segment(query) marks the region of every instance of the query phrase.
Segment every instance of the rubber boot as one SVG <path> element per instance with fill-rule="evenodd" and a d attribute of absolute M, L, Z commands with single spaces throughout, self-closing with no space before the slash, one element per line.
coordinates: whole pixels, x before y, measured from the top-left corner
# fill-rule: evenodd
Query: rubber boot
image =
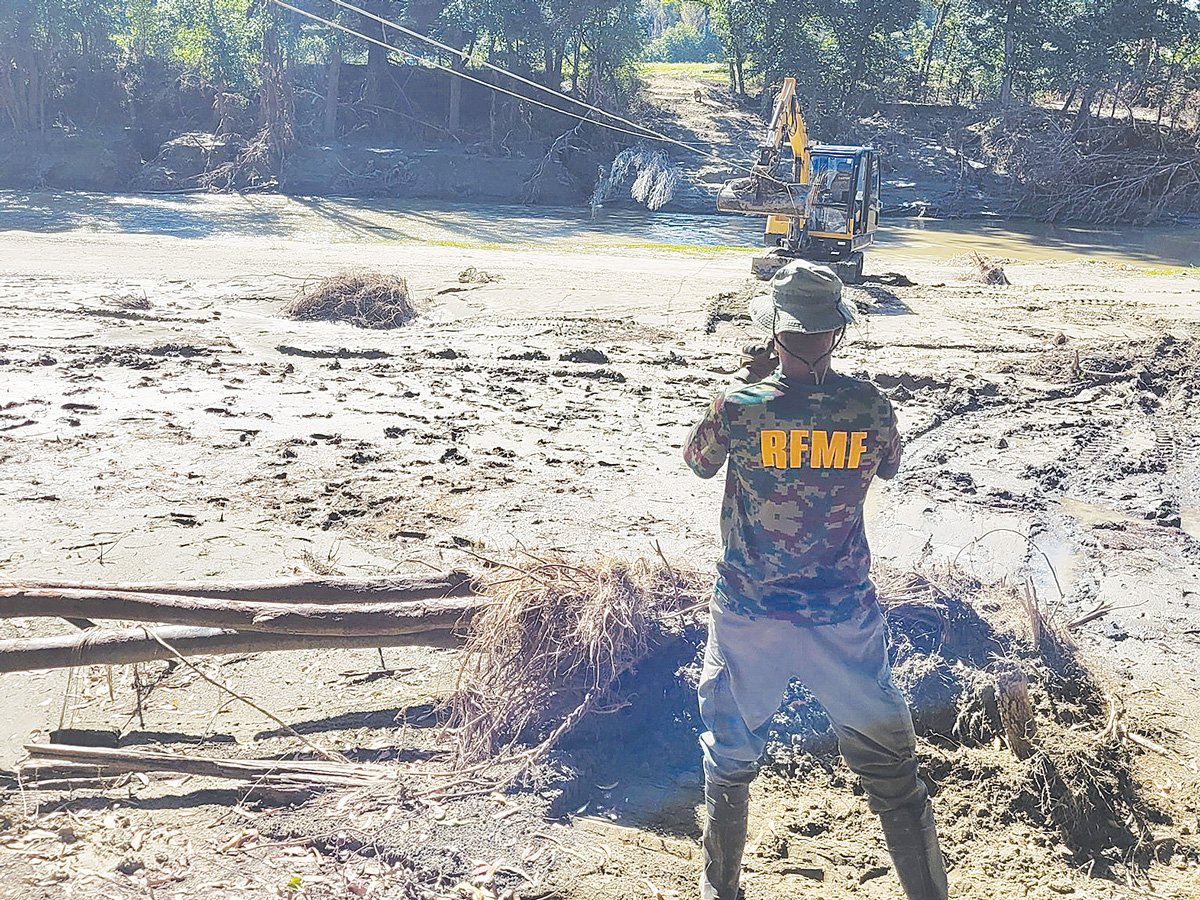
<path fill-rule="evenodd" d="M 947 900 L 948 894 L 947 878 L 939 843 L 931 804 L 927 799 L 923 806 L 886 812 L 880 815 L 884 836 L 899 880 L 908 900 Z"/>
<path fill-rule="evenodd" d="M 749 784 L 715 785 L 705 782 L 706 815 L 702 839 L 703 865 L 700 881 L 700 900 L 736 900 L 739 892 L 741 861 L 747 836 L 749 801 Z"/>

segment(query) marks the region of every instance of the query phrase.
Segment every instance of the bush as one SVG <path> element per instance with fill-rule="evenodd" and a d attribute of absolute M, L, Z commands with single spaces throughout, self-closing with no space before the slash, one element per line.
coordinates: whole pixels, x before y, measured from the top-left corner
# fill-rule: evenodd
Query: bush
<path fill-rule="evenodd" d="M 679 22 L 667 28 L 649 44 L 643 54 L 644 61 L 661 62 L 718 62 L 724 60 L 724 52 L 719 38 L 712 32 L 701 33 L 685 22 Z"/>

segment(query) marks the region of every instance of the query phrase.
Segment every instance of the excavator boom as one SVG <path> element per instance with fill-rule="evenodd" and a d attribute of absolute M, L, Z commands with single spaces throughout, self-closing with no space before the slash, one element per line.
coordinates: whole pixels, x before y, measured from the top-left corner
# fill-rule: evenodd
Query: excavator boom
<path fill-rule="evenodd" d="M 873 147 L 813 145 L 800 107 L 795 78 L 785 78 L 777 95 L 763 141 L 758 148 L 758 158 L 750 168 L 750 175 L 728 181 L 717 194 L 718 211 L 769 216 L 763 242 L 773 249 L 770 257 L 755 261 L 755 271 L 761 276 L 774 270 L 787 258 L 803 257 L 835 265 L 845 281 L 854 281 L 861 275 L 863 251 L 873 243 L 879 211 L 879 159 Z"/>
<path fill-rule="evenodd" d="M 784 80 L 783 86 L 776 100 L 771 120 L 768 127 L 766 145 L 778 150 L 786 138 L 798 163 L 798 183 L 807 183 L 809 166 L 809 140 L 805 121 L 800 111 L 796 93 L 796 80 L 790 76 Z"/>
<path fill-rule="evenodd" d="M 719 211 L 745 214 L 776 215 L 804 217 L 808 202 L 807 193 L 802 187 L 808 185 L 811 159 L 807 127 L 799 106 L 794 77 L 785 78 L 776 99 L 763 143 L 758 148 L 758 159 L 751 169 L 752 175 L 728 182 L 718 194 L 717 207 Z M 791 148 L 793 159 L 792 171 L 785 176 L 776 173 L 784 143 Z"/>

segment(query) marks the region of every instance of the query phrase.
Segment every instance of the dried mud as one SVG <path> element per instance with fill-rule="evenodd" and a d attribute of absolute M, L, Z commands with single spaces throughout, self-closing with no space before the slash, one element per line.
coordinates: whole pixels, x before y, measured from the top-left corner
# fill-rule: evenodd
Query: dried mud
<path fill-rule="evenodd" d="M 96 239 L 82 261 L 69 240 L 37 243 L 57 278 L 5 256 L 0 294 L 11 323 L 0 338 L 0 577 L 138 579 L 417 570 L 525 548 L 589 560 L 597 551 L 709 564 L 716 552 L 719 484 L 698 482 L 682 469 L 678 448 L 706 400 L 727 380 L 750 333 L 739 308 L 752 291 L 746 254 L 598 256 L 431 247 L 400 269 L 426 314 L 388 335 L 282 316 L 295 282 L 240 271 L 312 273 L 311 248 L 247 245 L 235 259 L 124 239 Z M 934 617 L 913 608 L 893 635 L 897 679 L 918 701 L 923 769 L 933 787 L 956 898 L 1192 896 L 1198 892 L 1197 574 L 1197 277 L 1079 264 L 1006 264 L 1011 286 L 978 285 L 965 266 L 885 258 L 877 266 L 905 274 L 848 290 L 864 317 L 840 351 L 843 369 L 872 378 L 895 402 L 908 443 L 902 474 L 869 499 L 871 541 L 882 570 L 919 571 L 936 590 Z M 327 796 L 295 811 L 256 809 L 217 783 L 154 776 L 97 791 L 31 792 L 9 785 L 0 815 L 0 896 L 421 896 L 416 882 L 477 878 L 526 898 L 696 896 L 699 778 L 692 694 L 699 630 L 639 673 L 638 704 L 576 733 L 525 793 L 429 806 L 381 796 Z M 454 686 L 457 650 L 418 647 L 401 651 L 319 651 L 206 660 L 205 668 L 265 704 L 301 732 L 356 759 L 415 766 L 445 763 L 437 704 Z M 877 826 L 823 733 L 820 714 L 797 687 L 779 713 L 767 774 L 756 783 L 746 897 L 898 897 Z M 296 752 L 296 741 L 180 667 L 147 666 L 139 721 L 129 669 L 83 671 L 6 675 L 4 766 L 56 724 L 121 727 L 122 742 L 249 757 Z M 1110 709 L 1032 648 L 1018 597 L 1029 583 L 1048 618 L 1066 628 L 1128 729 L 1167 752 L 1103 735 Z M 1027 668 L 1046 752 L 1019 761 L 1003 746 L 986 690 L 1000 660 Z M 446 295 L 467 262 L 504 277 Z M 332 251 L 317 275 L 379 256 L 362 248 Z M 3 620 L 3 637 L 46 632 L 47 622 Z"/>

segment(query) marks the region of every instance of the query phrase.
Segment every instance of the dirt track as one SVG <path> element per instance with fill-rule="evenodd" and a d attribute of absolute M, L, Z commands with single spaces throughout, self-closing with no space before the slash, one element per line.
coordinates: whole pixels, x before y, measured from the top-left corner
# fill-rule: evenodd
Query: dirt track
<path fill-rule="evenodd" d="M 0 339 L 0 577 L 113 579 L 264 577 L 297 571 L 375 572 L 461 564 L 467 551 L 497 555 L 513 548 L 650 555 L 657 541 L 668 558 L 706 568 L 715 556 L 719 484 L 698 482 L 682 466 L 678 448 L 702 404 L 726 379 L 749 328 L 737 318 L 749 257 L 733 252 L 595 254 L 393 245 L 387 246 L 8 234 L 0 254 L 0 304 L 9 323 Z M 1100 264 L 1007 264 L 1011 287 L 981 286 L 961 261 L 920 262 L 878 253 L 867 271 L 901 271 L 915 286 L 868 285 L 850 292 L 866 315 L 841 352 L 843 370 L 868 374 L 894 397 L 909 443 L 901 477 L 872 496 L 871 536 L 877 556 L 898 566 L 957 567 L 989 578 L 1030 579 L 1062 621 L 1107 603 L 1116 608 L 1074 632 L 1146 730 L 1177 755 L 1143 757 L 1145 784 L 1174 814 L 1163 834 L 1196 832 L 1200 535 L 1195 466 L 1200 278 L 1192 274 L 1152 274 Z M 159 783 L 113 812 L 91 799 L 45 822 L 95 838 L 71 844 L 45 838 L 0 849 L 0 893 L 144 896 L 147 875 L 113 872 L 142 827 L 167 857 L 149 868 L 166 872 L 183 836 L 193 844 L 181 891 L 228 880 L 230 895 L 284 885 L 295 861 L 247 868 L 245 889 L 211 851 L 238 830 L 215 806 L 199 806 L 202 825 L 172 807 Z M 379 660 L 363 650 L 233 659 L 221 672 L 290 722 L 307 722 L 331 744 L 384 754 L 398 744 L 396 712 L 446 691 L 454 653 L 429 650 L 387 660 L 402 673 L 384 681 L 363 677 Z M 836 857 L 824 883 L 811 882 L 795 859 L 753 854 L 747 896 L 893 897 L 890 877 L 859 881 L 879 843 L 857 797 L 817 768 L 791 787 L 762 781 L 755 831 L 827 817 L 829 840 L 875 847 Z M 133 726 L 130 688 L 88 673 L 73 685 L 66 718 L 78 725 L 108 723 L 178 741 L 216 732 L 255 754 L 285 749 L 282 738 L 254 738 L 268 725 L 176 672 L 150 696 L 144 728 Z M 1055 841 L 1016 822 L 974 833 L 950 826 L 968 844 L 948 847 L 956 897 L 1124 896 L 1116 881 L 1089 881 L 1056 855 Z M 639 879 L 692 896 L 695 787 L 685 772 L 661 797 L 678 795 L 663 838 L 585 820 L 562 842 L 590 859 L 588 846 L 618 847 L 623 861 L 579 877 L 579 896 L 654 896 Z M 384 265 L 408 277 L 425 315 L 404 329 L 382 334 L 279 317 L 298 280 L 249 272 L 320 275 L 346 264 Z M 0 765 L 11 766 L 20 743 L 58 723 L 66 675 L 3 676 L 8 737 Z M 1182 850 L 1150 871 L 1160 895 L 1186 900 L 1200 888 L 1200 866 Z M 485 286 L 461 285 L 456 275 L 469 264 L 503 277 Z M 961 786 L 971 763 L 960 758 L 940 765 Z M 0 624 L 4 637 L 45 626 L 15 619 Z M 958 822 L 971 811 L 942 806 L 938 812 Z"/>

